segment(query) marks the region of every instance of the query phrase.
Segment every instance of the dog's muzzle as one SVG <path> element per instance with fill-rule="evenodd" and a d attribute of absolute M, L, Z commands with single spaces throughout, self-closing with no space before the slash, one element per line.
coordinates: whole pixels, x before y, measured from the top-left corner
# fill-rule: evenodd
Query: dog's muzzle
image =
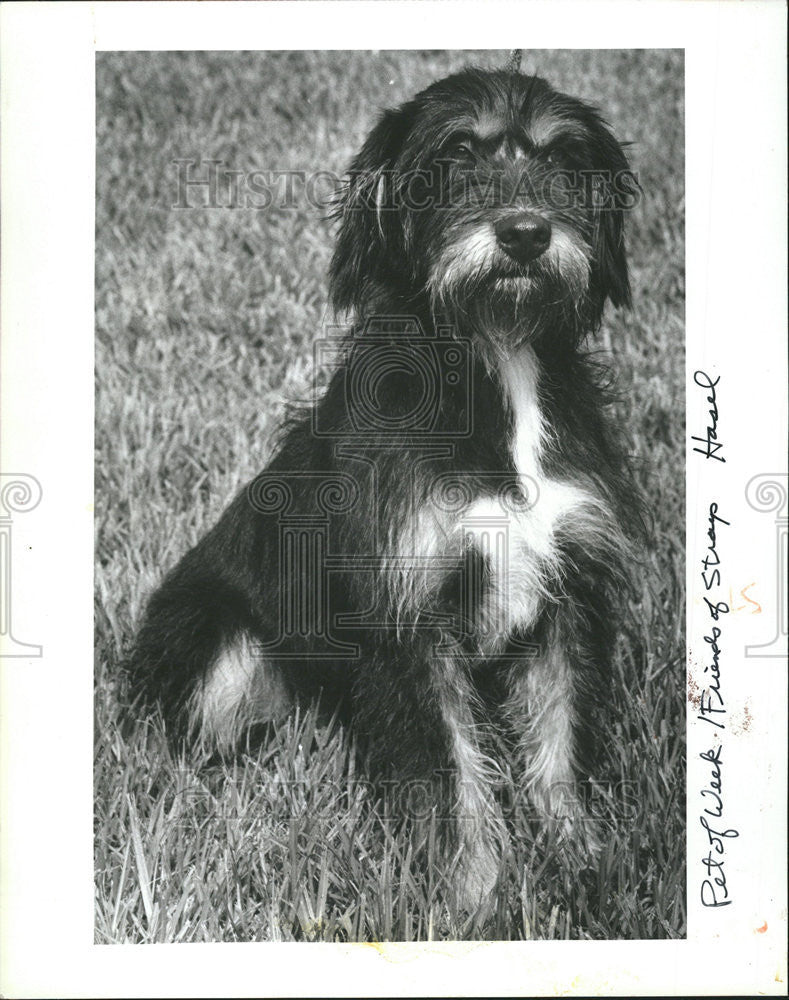
<path fill-rule="evenodd" d="M 551 240 L 551 226 L 549 222 L 534 214 L 527 212 L 520 212 L 500 220 L 495 226 L 495 233 L 498 244 L 510 258 L 521 264 L 525 264 L 538 258 L 547 250 Z"/>

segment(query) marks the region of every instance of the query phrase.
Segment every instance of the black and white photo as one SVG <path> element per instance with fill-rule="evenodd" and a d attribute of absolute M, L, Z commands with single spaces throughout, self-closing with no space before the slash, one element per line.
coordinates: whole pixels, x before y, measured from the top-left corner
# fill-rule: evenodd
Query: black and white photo
<path fill-rule="evenodd" d="M 115 906 L 123 843 L 137 829 L 149 873 L 182 844 L 180 863 L 159 871 L 157 924 L 141 940 L 371 940 L 681 937 L 684 933 L 682 587 L 683 480 L 665 473 L 679 460 L 684 406 L 677 400 L 683 361 L 683 61 L 681 51 L 453 53 L 105 53 L 97 59 L 97 441 L 106 441 L 107 487 L 99 487 L 100 553 L 107 558 L 107 643 L 101 630 L 97 882 L 117 887 L 98 907 L 97 941 L 134 940 L 149 922 L 144 894 L 129 870 L 124 921 Z M 217 903 L 212 866 L 228 849 L 228 830 L 242 877 L 234 879 L 229 913 Z M 330 138 L 349 130 L 348 80 L 358 94 L 352 157 L 338 157 Z M 118 795 L 136 786 L 141 765 L 147 789 L 121 806 Z M 120 470 L 127 485 L 120 507 L 109 502 Z M 143 834 L 156 813 L 170 818 L 152 840 Z M 111 735 L 111 769 L 102 766 Z"/>
<path fill-rule="evenodd" d="M 786 980 L 787 586 L 786 6 L 771 1 L 615 0 L 327 0 L 40 3 L 0 3 L 0 240 L 0 992 L 8 997 L 237 996 L 782 995 Z"/>

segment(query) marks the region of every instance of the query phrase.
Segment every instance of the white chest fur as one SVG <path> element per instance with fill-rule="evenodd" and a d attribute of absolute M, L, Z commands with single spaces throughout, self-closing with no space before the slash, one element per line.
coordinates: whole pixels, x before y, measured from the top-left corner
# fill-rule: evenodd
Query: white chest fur
<path fill-rule="evenodd" d="M 565 569 L 560 562 L 559 531 L 588 536 L 604 533 L 609 514 L 601 500 L 584 488 L 547 477 L 543 469 L 543 454 L 549 432 L 541 410 L 539 395 L 539 365 L 531 348 L 524 348 L 501 367 L 500 378 L 508 396 L 513 416 L 510 451 L 526 502 L 523 509 L 514 509 L 495 497 L 482 498 L 473 503 L 462 516 L 460 529 L 487 560 L 490 582 L 478 608 L 477 621 L 484 647 L 492 651 L 501 648 L 515 628 L 528 629 L 535 621 L 544 603 L 557 598 Z"/>
<path fill-rule="evenodd" d="M 499 653 L 516 630 L 529 630 L 547 602 L 560 599 L 563 581 L 572 568 L 562 565 L 562 538 L 575 537 L 590 549 L 605 549 L 613 530 L 611 515 L 603 500 L 582 485 L 550 478 L 544 471 L 544 453 L 551 433 L 541 409 L 539 393 L 540 369 L 532 348 L 524 348 L 500 367 L 500 379 L 512 412 L 512 429 L 508 446 L 526 503 L 512 504 L 510 495 L 497 495 L 495 484 L 490 492 L 459 509 L 428 502 L 392 534 L 388 549 L 396 561 L 390 573 L 392 605 L 397 623 L 412 622 L 429 603 L 429 599 L 462 552 L 472 547 L 484 558 L 487 572 L 483 586 L 472 573 L 463 583 L 462 620 L 473 620 L 483 653 Z"/>

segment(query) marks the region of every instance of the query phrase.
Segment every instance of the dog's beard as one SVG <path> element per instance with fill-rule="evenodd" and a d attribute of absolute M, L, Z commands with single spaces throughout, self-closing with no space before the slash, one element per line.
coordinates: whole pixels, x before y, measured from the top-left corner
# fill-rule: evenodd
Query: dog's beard
<path fill-rule="evenodd" d="M 428 287 L 434 312 L 447 314 L 461 328 L 471 327 L 500 350 L 540 338 L 560 337 L 576 339 L 588 328 L 587 295 L 590 278 L 589 252 L 585 244 L 566 229 L 555 227 L 550 248 L 542 256 L 527 264 L 519 264 L 509 258 L 496 246 L 495 237 L 485 228 L 450 242 L 438 256 L 431 271 Z"/>

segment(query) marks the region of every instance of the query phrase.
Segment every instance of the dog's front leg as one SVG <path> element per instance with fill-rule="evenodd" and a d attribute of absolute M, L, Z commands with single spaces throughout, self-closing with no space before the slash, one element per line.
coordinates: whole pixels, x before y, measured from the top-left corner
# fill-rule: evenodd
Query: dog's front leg
<path fill-rule="evenodd" d="M 534 807 L 558 831 L 594 849 L 595 840 L 581 796 L 579 779 L 590 738 L 589 720 L 592 707 L 587 701 L 590 675 L 594 672 L 589 653 L 580 635 L 555 622 L 535 633 L 536 653 L 510 669 L 505 712 L 517 737 L 523 782 Z M 581 627 L 575 617 L 571 623 L 575 631 Z"/>
<path fill-rule="evenodd" d="M 496 883 L 505 836 L 502 819 L 494 797 L 495 766 L 480 747 L 472 709 L 473 693 L 464 661 L 436 651 L 436 634 L 415 631 L 411 638 L 379 642 L 372 658 L 357 670 L 353 686 L 356 719 L 366 739 L 375 774 L 386 779 L 387 798 L 401 817 L 427 819 L 434 813 L 445 851 L 445 860 L 455 863 L 454 882 L 461 906 L 472 910 L 487 900 Z"/>

